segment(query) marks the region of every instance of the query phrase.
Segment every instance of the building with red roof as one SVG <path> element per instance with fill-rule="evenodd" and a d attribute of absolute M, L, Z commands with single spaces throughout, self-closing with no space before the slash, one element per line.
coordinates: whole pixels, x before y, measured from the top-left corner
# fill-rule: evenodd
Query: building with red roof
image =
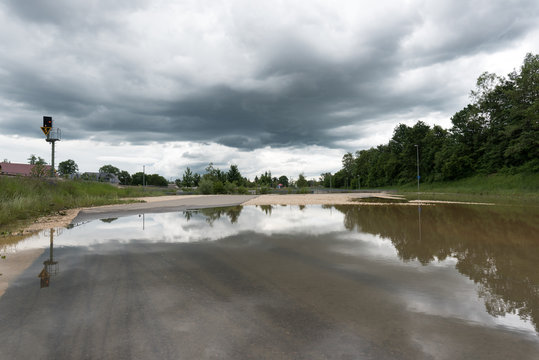
<path fill-rule="evenodd" d="M 29 164 L 25 164 L 5 162 L 0 162 L 0 175 L 17 176 L 31 176 L 32 168 L 36 165 Z M 50 174 L 51 169 L 51 165 L 43 165 L 45 174 L 47 175 Z"/>

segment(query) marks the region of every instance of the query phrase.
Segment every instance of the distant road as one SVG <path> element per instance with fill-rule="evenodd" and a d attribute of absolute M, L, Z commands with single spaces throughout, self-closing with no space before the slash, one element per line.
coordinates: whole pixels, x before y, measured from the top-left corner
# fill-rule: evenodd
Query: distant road
<path fill-rule="evenodd" d="M 190 210 L 205 208 L 220 207 L 237 206 L 258 196 L 253 195 L 188 195 L 184 196 L 172 196 L 144 198 L 146 202 L 126 204 L 111 205 L 82 209 L 71 223 L 76 223 L 103 218 L 112 217 L 119 217 L 144 213 L 155 213 Z"/>

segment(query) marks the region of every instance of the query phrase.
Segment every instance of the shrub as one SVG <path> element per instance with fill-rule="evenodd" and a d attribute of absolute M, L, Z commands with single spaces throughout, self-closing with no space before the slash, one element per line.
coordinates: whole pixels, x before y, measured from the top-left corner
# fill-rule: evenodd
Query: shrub
<path fill-rule="evenodd" d="M 214 184 L 211 180 L 205 179 L 204 179 L 200 181 L 199 185 L 199 189 L 200 193 L 205 194 L 212 194 L 214 189 Z"/>
<path fill-rule="evenodd" d="M 213 183 L 213 193 L 218 194 L 224 194 L 226 193 L 225 188 L 222 182 L 220 181 L 216 181 L 214 182 Z"/>
<path fill-rule="evenodd" d="M 225 193 L 228 194 L 234 194 L 236 192 L 236 188 L 235 184 L 230 182 L 226 181 L 224 187 Z"/>
<path fill-rule="evenodd" d="M 245 195 L 249 193 L 247 188 L 246 188 L 243 186 L 239 186 L 236 190 L 238 194 Z"/>

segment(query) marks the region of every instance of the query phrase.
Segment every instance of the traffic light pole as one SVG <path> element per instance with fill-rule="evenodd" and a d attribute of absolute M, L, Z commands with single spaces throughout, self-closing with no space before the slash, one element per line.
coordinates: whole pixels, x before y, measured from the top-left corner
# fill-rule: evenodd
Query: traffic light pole
<path fill-rule="evenodd" d="M 52 140 L 51 143 L 52 147 L 51 162 L 51 172 L 50 176 L 53 177 L 54 177 L 55 163 L 55 140 Z"/>
<path fill-rule="evenodd" d="M 53 121 L 52 117 L 48 116 L 43 116 L 43 127 L 41 127 L 42 131 L 46 136 L 46 141 L 51 143 L 52 150 L 51 153 L 51 167 L 50 176 L 54 178 L 55 172 L 55 142 L 60 140 L 61 136 L 60 128 L 53 128 Z"/>

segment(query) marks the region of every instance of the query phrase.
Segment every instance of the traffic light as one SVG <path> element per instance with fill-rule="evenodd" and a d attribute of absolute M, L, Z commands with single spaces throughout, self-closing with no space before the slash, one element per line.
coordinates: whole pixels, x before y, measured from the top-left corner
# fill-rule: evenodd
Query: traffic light
<path fill-rule="evenodd" d="M 48 116 L 43 116 L 43 127 L 50 127 L 48 128 L 52 127 L 52 117 Z"/>

